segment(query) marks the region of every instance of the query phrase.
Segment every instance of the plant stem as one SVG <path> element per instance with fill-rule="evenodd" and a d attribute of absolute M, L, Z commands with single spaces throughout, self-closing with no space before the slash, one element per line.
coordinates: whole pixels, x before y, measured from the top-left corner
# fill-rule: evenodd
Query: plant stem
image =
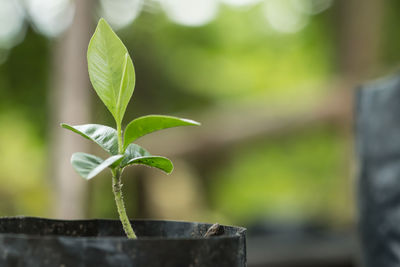
<path fill-rule="evenodd" d="M 122 133 L 121 124 L 117 122 L 116 125 L 117 123 L 117 127 L 118 143 L 118 152 L 119 154 L 123 154 L 124 150 L 123 152 L 123 146 Z"/>
<path fill-rule="evenodd" d="M 126 234 L 129 239 L 137 239 L 136 235 L 133 230 L 126 212 L 125 206 L 123 200 L 122 192 L 121 173 L 120 168 L 116 167 L 118 168 L 113 172 L 113 191 L 121 223 Z"/>
<path fill-rule="evenodd" d="M 113 191 L 117 208 L 119 215 L 119 217 L 126 235 L 130 239 L 136 239 L 137 237 L 133 230 L 126 212 L 122 194 L 121 171 L 121 167 L 116 167 L 116 169 L 112 171 L 113 175 L 112 177 L 113 185 Z M 122 131 L 121 127 L 121 123 L 116 122 L 117 126 L 118 144 L 118 150 L 119 154 L 124 154 L 123 148 Z"/>

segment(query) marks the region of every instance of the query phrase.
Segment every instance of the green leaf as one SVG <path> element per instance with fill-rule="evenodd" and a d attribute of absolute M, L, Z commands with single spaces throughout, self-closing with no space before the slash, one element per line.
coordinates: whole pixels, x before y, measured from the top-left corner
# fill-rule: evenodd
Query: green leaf
<path fill-rule="evenodd" d="M 121 163 L 121 166 L 124 167 L 134 164 L 141 164 L 160 169 L 168 174 L 172 173 L 173 167 L 172 162 L 168 159 L 164 157 L 151 155 L 148 151 L 138 145 L 134 144 L 130 144 L 127 148 L 125 152 L 124 158 Z"/>
<path fill-rule="evenodd" d="M 102 171 L 106 168 L 112 165 L 122 159 L 124 155 L 118 155 L 112 156 L 103 161 L 102 159 L 96 156 L 85 153 L 79 152 L 73 154 L 71 158 L 72 165 L 79 175 L 86 179 L 91 179 Z"/>
<path fill-rule="evenodd" d="M 149 115 L 147 116 L 140 117 L 130 122 L 127 126 L 125 130 L 124 137 L 124 150 L 131 143 L 137 139 L 145 135 L 159 130 L 180 126 L 185 126 L 200 125 L 200 123 L 192 120 L 175 117 L 170 116 L 156 115 Z"/>
<path fill-rule="evenodd" d="M 94 34 L 90 41 L 87 53 L 88 69 L 91 82 L 96 92 L 113 116 L 117 123 L 121 123 L 128 103 L 133 93 L 135 84 L 135 73 L 132 61 L 125 46 L 104 19 L 100 19 Z"/>
<path fill-rule="evenodd" d="M 128 165 L 137 164 L 148 165 L 146 166 L 157 168 L 163 171 L 168 174 L 170 174 L 173 170 L 173 165 L 171 161 L 168 158 L 160 156 L 145 156 L 147 157 L 142 157 L 134 159 L 128 162 Z"/>
<path fill-rule="evenodd" d="M 152 156 L 149 152 L 140 146 L 136 144 L 130 144 L 126 150 L 125 151 L 124 158 L 122 161 L 121 166 L 126 166 L 130 160 L 141 157 L 146 156 Z"/>
<path fill-rule="evenodd" d="M 70 130 L 86 138 L 95 142 L 101 147 L 112 155 L 118 154 L 118 142 L 117 131 L 110 127 L 102 125 L 96 124 L 89 124 L 73 126 L 63 123 L 62 122 L 61 126 L 66 129 Z"/>

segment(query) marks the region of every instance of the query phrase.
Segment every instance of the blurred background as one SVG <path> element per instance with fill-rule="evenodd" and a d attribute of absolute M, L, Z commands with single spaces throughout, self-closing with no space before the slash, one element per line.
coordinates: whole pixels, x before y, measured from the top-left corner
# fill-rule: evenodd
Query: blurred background
<path fill-rule="evenodd" d="M 111 24 L 128 48 L 135 64 L 137 80 L 134 95 L 125 116 L 125 124 L 135 117 L 147 114 L 167 114 L 190 118 L 201 122 L 203 126 L 167 130 L 147 136 L 138 142 L 153 154 L 167 156 L 173 160 L 176 168 L 171 176 L 140 166 L 129 169 L 123 176 L 126 205 L 131 218 L 147 218 L 202 221 L 246 226 L 248 230 L 248 266 L 355 266 L 357 261 L 355 185 L 355 166 L 352 131 L 353 91 L 360 83 L 398 71 L 400 56 L 400 39 L 398 32 L 400 2 L 392 0 L 148 0 L 0 0 L 0 182 L 0 216 L 23 215 L 63 218 L 117 217 L 109 172 L 88 182 L 74 174 L 69 159 L 72 153 L 79 151 L 106 155 L 88 141 L 59 127 L 60 121 L 72 124 L 97 123 L 113 126 L 112 118 L 91 88 L 88 78 L 86 56 L 87 45 L 99 18 L 103 17 Z"/>

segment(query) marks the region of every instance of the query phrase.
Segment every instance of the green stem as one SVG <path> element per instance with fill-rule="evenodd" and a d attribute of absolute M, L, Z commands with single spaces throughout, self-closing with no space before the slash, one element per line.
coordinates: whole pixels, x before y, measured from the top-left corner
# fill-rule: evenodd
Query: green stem
<path fill-rule="evenodd" d="M 129 239 L 135 239 L 137 238 L 135 233 L 133 230 L 128 218 L 123 200 L 122 192 L 121 173 L 119 168 L 117 168 L 113 173 L 113 191 L 121 223 L 126 234 Z"/>
<path fill-rule="evenodd" d="M 124 150 L 123 152 L 123 146 L 122 133 L 121 124 L 119 123 L 117 123 L 117 127 L 118 143 L 118 152 L 119 154 L 123 154 Z"/>
<path fill-rule="evenodd" d="M 126 235 L 130 239 L 137 239 L 135 232 L 133 230 L 128 217 L 126 211 L 123 199 L 122 191 L 121 174 L 121 168 L 116 166 L 116 169 L 112 171 L 113 175 L 112 179 L 113 181 L 113 191 L 117 208 L 119 215 L 119 217 Z M 124 154 L 123 148 L 123 144 L 121 124 L 117 122 L 118 149 L 119 154 Z"/>

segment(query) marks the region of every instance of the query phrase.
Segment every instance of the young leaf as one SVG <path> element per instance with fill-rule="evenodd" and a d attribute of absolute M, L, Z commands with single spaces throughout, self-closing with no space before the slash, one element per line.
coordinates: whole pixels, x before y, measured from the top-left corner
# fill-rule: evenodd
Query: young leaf
<path fill-rule="evenodd" d="M 160 156 L 144 156 L 146 157 L 141 157 L 130 160 L 127 165 L 137 164 L 148 165 L 146 166 L 157 168 L 163 171 L 168 174 L 170 174 L 171 173 L 173 169 L 173 165 L 171 161 L 167 158 Z"/>
<path fill-rule="evenodd" d="M 125 152 L 124 158 L 121 163 L 121 166 L 124 167 L 134 164 L 141 164 L 160 169 L 168 174 L 172 173 L 173 167 L 172 162 L 168 159 L 164 157 L 158 156 L 153 156 L 146 150 L 138 145 L 134 144 L 130 144 Z"/>
<path fill-rule="evenodd" d="M 103 161 L 102 159 L 96 156 L 85 153 L 79 152 L 73 154 L 71 158 L 71 163 L 74 168 L 83 178 L 87 179 L 91 179 L 103 170 L 108 167 L 115 163 L 121 159 L 122 159 L 123 155 L 118 155 L 112 156 Z"/>
<path fill-rule="evenodd" d="M 121 163 L 121 166 L 126 166 L 129 161 L 135 158 L 146 156 L 151 156 L 151 155 L 147 150 L 140 146 L 136 144 L 130 144 L 125 151 L 124 158 Z"/>
<path fill-rule="evenodd" d="M 140 117 L 130 122 L 127 126 L 125 130 L 124 137 L 124 149 L 126 149 L 130 143 L 134 142 L 137 139 L 147 134 L 160 130 L 179 126 L 183 126 L 200 125 L 200 123 L 192 120 L 175 117 L 170 116 L 158 115 L 149 115 L 147 116 Z"/>
<path fill-rule="evenodd" d="M 118 154 L 118 142 L 117 131 L 110 127 L 102 125 L 96 124 L 89 124 L 73 126 L 63 123 L 62 122 L 61 126 L 66 129 L 70 130 L 86 138 L 95 142 L 101 147 L 112 155 Z"/>
<path fill-rule="evenodd" d="M 123 117 L 128 103 L 133 93 L 135 84 L 135 76 L 134 67 L 131 59 L 125 46 L 104 19 L 100 19 L 94 34 L 90 41 L 87 53 L 88 69 L 91 82 L 96 92 L 113 116 L 117 123 L 121 123 Z"/>

